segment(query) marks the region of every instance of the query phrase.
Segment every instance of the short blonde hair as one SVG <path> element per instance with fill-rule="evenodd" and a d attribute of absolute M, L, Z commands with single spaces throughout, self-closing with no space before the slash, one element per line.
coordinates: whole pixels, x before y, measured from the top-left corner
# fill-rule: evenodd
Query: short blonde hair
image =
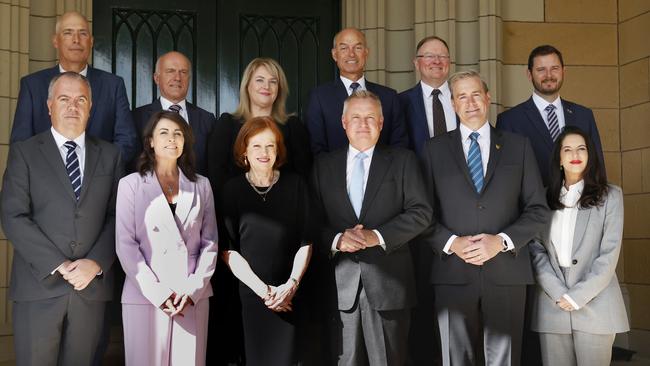
<path fill-rule="evenodd" d="M 343 114 L 344 116 L 347 110 L 348 105 L 351 100 L 360 99 L 369 99 L 376 104 L 379 110 L 379 116 L 383 118 L 383 112 L 380 98 L 375 94 L 369 91 L 365 90 L 358 90 L 349 95 L 344 102 L 342 115 Z"/>
<path fill-rule="evenodd" d="M 488 93 L 489 90 L 487 84 L 478 72 L 474 70 L 465 70 L 463 71 L 459 71 L 451 75 L 448 80 L 449 88 L 451 93 L 451 97 L 453 100 L 453 94 L 454 84 L 461 80 L 469 78 L 476 78 L 480 80 L 482 86 L 485 93 Z"/>
<path fill-rule="evenodd" d="M 289 92 L 288 82 L 285 74 L 281 66 L 274 60 L 270 58 L 255 58 L 249 63 L 244 71 L 240 85 L 240 97 L 238 106 L 236 110 L 233 114 L 236 119 L 247 120 L 253 118 L 250 103 L 250 96 L 248 92 L 248 85 L 252 78 L 254 72 L 260 67 L 265 67 L 272 76 L 278 79 L 278 90 L 276 99 L 273 104 L 272 108 L 271 117 L 278 123 L 283 124 L 287 121 L 288 117 L 286 110 L 286 102 Z"/>

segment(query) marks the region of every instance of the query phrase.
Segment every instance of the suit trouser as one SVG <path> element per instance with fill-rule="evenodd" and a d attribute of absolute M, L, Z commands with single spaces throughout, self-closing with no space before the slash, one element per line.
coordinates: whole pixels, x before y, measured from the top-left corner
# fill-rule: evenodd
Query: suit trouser
<path fill-rule="evenodd" d="M 337 365 L 348 366 L 362 366 L 366 365 L 377 366 L 400 366 L 406 363 L 407 356 L 410 310 L 406 309 L 383 311 L 378 311 L 370 308 L 364 287 L 360 286 L 355 304 L 350 311 L 339 311 L 341 322 L 341 350 Z"/>
<path fill-rule="evenodd" d="M 483 282 L 464 285 L 434 285 L 435 303 L 440 331 L 443 365 L 476 365 L 484 363 L 488 365 L 519 365 L 520 361 L 525 299 L 525 285 L 505 286 L 498 286 Z"/>
<path fill-rule="evenodd" d="M 594 334 L 575 331 L 571 334 L 539 333 L 543 364 L 551 366 L 605 366 L 610 365 L 612 350 L 612 346 L 615 338 L 615 334 Z"/>
<path fill-rule="evenodd" d="M 17 366 L 31 365 L 38 366 L 59 365 L 82 366 L 91 365 L 96 351 L 103 326 L 106 302 L 89 300 L 82 298 L 76 290 L 62 296 L 48 299 L 33 301 L 15 301 L 13 308 L 14 337 Z"/>

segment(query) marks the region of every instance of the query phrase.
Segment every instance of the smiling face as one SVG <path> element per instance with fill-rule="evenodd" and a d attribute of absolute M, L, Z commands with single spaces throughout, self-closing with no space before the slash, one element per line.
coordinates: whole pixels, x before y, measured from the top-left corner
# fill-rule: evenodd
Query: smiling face
<path fill-rule="evenodd" d="M 252 171 L 258 174 L 264 174 L 272 171 L 277 157 L 277 143 L 275 135 L 271 130 L 267 128 L 249 138 L 245 155 Z"/>
<path fill-rule="evenodd" d="M 86 127 L 91 107 L 90 91 L 86 83 L 81 80 L 63 76 L 57 80 L 53 86 L 51 99 L 47 99 L 47 104 L 51 118 L 52 125 L 57 132 L 70 139 L 74 139 L 83 133 Z"/>
<path fill-rule="evenodd" d="M 543 97 L 548 97 L 548 100 L 552 101 L 557 97 L 563 83 L 564 73 L 565 70 L 557 54 L 551 53 L 553 54 L 544 55 L 535 57 L 533 61 L 532 70 L 527 70 L 527 74 L 529 79 L 532 83 L 537 94 Z"/>
<path fill-rule="evenodd" d="M 59 62 L 64 69 L 70 71 L 74 69 L 73 64 L 87 64 L 90 53 L 93 46 L 93 38 L 91 35 L 88 24 L 85 18 L 76 12 L 71 12 L 63 15 L 59 20 L 57 24 L 56 34 L 53 37 L 53 46 L 57 49 Z"/>
<path fill-rule="evenodd" d="M 576 182 L 582 178 L 588 162 L 588 151 L 586 142 L 583 137 L 577 134 L 567 134 L 561 142 L 560 157 L 560 163 L 564 171 L 565 177 L 567 181 Z"/>
<path fill-rule="evenodd" d="M 157 123 L 153 131 L 153 135 L 150 141 L 150 145 L 154 152 L 156 161 L 168 160 L 172 160 L 176 161 L 182 154 L 185 140 L 181 127 L 175 122 L 166 118 L 162 118 Z"/>
<path fill-rule="evenodd" d="M 369 51 L 366 45 L 365 35 L 356 29 L 345 29 L 338 34 L 335 39 L 335 44 L 331 51 L 333 57 L 342 76 L 353 81 L 359 80 L 363 74 Z"/>
<path fill-rule="evenodd" d="M 176 52 L 170 52 L 160 57 L 158 61 L 156 70 L 154 74 L 154 80 L 158 87 L 161 95 L 172 103 L 176 103 L 180 102 L 186 98 L 189 86 L 190 78 L 190 62 L 183 54 Z"/>
<path fill-rule="evenodd" d="M 423 44 L 417 51 L 417 54 L 414 60 L 414 64 L 419 73 L 422 80 L 427 84 L 435 88 L 439 87 L 441 85 L 447 80 L 449 73 L 450 60 L 449 55 L 449 51 L 441 40 L 433 39 Z"/>
<path fill-rule="evenodd" d="M 351 146 L 360 151 L 363 151 L 375 145 L 378 141 L 383 124 L 383 118 L 380 105 L 371 98 L 353 98 L 347 100 L 347 106 L 342 117 L 342 123 Z"/>
<path fill-rule="evenodd" d="M 279 81 L 277 76 L 270 73 L 266 66 L 259 66 L 253 73 L 251 78 L 248 84 L 247 89 L 249 95 L 251 106 L 261 109 L 265 109 L 272 108 L 273 104 L 277 98 Z"/>
<path fill-rule="evenodd" d="M 482 82 L 479 77 L 467 77 L 456 81 L 450 86 L 452 91 L 452 105 L 461 122 L 470 129 L 474 131 L 478 130 L 488 120 L 488 116 L 490 100 L 490 96 L 483 87 Z"/>

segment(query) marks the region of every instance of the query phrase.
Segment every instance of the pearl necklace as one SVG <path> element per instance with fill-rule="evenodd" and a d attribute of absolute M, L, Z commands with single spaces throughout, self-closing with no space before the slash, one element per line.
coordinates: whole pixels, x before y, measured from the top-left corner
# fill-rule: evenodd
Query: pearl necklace
<path fill-rule="evenodd" d="M 250 172 L 245 173 L 245 177 L 248 182 L 254 191 L 262 198 L 263 202 L 267 201 L 266 200 L 267 195 L 272 188 L 277 182 L 279 180 L 280 172 L 278 171 L 274 171 L 273 173 L 273 177 L 270 183 L 270 184 L 266 189 L 262 190 L 258 189 L 256 185 L 255 185 L 251 176 Z"/>

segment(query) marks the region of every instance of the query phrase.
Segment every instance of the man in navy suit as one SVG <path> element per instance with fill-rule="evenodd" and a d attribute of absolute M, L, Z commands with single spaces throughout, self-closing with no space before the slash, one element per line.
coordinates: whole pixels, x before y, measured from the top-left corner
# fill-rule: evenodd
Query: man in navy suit
<path fill-rule="evenodd" d="M 90 81 L 93 103 L 86 131 L 90 135 L 113 143 L 119 147 L 123 161 L 129 161 L 135 152 L 136 136 L 123 80 L 118 76 L 90 67 L 88 61 L 93 44 L 93 40 L 87 21 L 84 16 L 76 12 L 69 12 L 62 15 L 56 24 L 53 46 L 57 49 L 59 65 L 33 73 L 22 78 L 11 134 L 10 142 L 22 141 L 51 128 L 51 122 L 47 106 L 48 86 L 53 77 L 65 71 L 74 71 L 86 77 Z"/>
<path fill-rule="evenodd" d="M 500 114 L 497 119 L 496 125 L 498 129 L 509 131 L 528 137 L 533 147 L 544 184 L 546 187 L 548 174 L 550 157 L 555 139 L 562 129 L 568 125 L 575 126 L 586 132 L 591 138 L 597 150 L 599 158 L 604 162 L 601 143 L 593 112 L 588 108 L 560 98 L 560 90 L 563 83 L 565 69 L 561 52 L 551 45 L 542 45 L 533 49 L 529 56 L 527 75 L 534 88 L 534 92 L 528 100 Z"/>
<path fill-rule="evenodd" d="M 142 133 L 151 115 L 160 110 L 169 110 L 180 114 L 191 126 L 194 138 L 194 150 L 196 158 L 196 166 L 198 174 L 207 175 L 206 152 L 206 144 L 207 138 L 215 122 L 215 118 L 213 114 L 198 107 L 186 101 L 191 75 L 191 64 L 188 58 L 180 52 L 172 51 L 161 56 L 157 61 L 153 77 L 160 93 L 160 98 L 150 104 L 139 107 L 133 111 L 133 116 L 136 126 L 138 137 L 138 141 L 142 141 Z M 138 153 L 142 150 L 139 142 Z"/>
<path fill-rule="evenodd" d="M 319 86 L 312 90 L 310 95 L 306 118 L 307 126 L 310 134 L 313 153 L 316 155 L 322 152 L 329 152 L 347 146 L 348 140 L 341 124 L 341 116 L 345 99 L 355 90 L 368 90 L 380 97 L 384 119 L 384 123 L 379 140 L 380 144 L 406 147 L 408 143 L 408 138 L 405 130 L 403 118 L 400 112 L 399 103 L 396 91 L 390 88 L 367 81 L 364 75 L 365 66 L 369 51 L 364 34 L 356 28 L 348 28 L 340 31 L 334 38 L 332 56 L 339 70 L 340 77 L 333 81 Z"/>
<path fill-rule="evenodd" d="M 452 106 L 450 89 L 447 82 L 450 66 L 450 53 L 446 41 L 436 36 L 429 36 L 422 39 L 418 44 L 416 50 L 416 55 L 413 62 L 422 79 L 415 86 L 399 94 L 400 103 L 405 117 L 406 127 L 409 138 L 409 148 L 415 151 L 419 154 L 424 144 L 428 139 L 455 129 L 457 125 L 456 115 Z"/>

